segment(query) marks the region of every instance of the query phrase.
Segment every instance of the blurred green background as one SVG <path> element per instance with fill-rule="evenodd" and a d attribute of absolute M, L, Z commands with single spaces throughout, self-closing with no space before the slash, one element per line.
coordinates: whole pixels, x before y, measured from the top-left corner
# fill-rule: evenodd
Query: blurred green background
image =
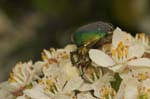
<path fill-rule="evenodd" d="M 69 43 L 70 43 L 70 36 L 73 31 L 79 27 L 83 25 L 91 22 L 100 21 L 105 21 L 111 23 L 115 26 L 118 26 L 124 30 L 132 33 L 139 32 L 143 32 L 150 33 L 150 0 L 0 0 L 0 82 L 6 80 L 12 67 L 17 63 L 15 62 L 23 61 L 23 62 L 31 60 L 35 61 L 41 59 L 41 52 L 44 48 L 47 49 L 51 47 L 62 47 Z"/>

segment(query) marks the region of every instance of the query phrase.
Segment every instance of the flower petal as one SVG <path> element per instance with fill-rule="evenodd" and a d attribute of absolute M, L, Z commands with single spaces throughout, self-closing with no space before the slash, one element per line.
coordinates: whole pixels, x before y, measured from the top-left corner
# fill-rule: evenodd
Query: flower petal
<path fill-rule="evenodd" d="M 87 91 L 92 90 L 92 84 L 87 83 L 83 83 L 82 86 L 77 90 L 82 91 Z"/>
<path fill-rule="evenodd" d="M 124 79 L 121 84 L 118 92 L 117 95 L 116 99 L 136 99 L 137 97 L 138 91 L 137 86 L 138 88 L 138 82 L 134 79 L 127 79 L 129 80 L 125 79 Z"/>
<path fill-rule="evenodd" d="M 116 48 L 119 42 L 123 42 L 125 45 L 129 45 L 131 42 L 133 37 L 129 34 L 123 31 L 118 27 L 114 30 L 113 34 L 112 43 L 112 47 L 115 48 Z"/>
<path fill-rule="evenodd" d="M 119 65 L 116 65 L 108 68 L 111 70 L 115 72 L 121 72 L 123 69 L 124 68 L 122 64 L 117 64 Z"/>
<path fill-rule="evenodd" d="M 143 55 L 145 50 L 144 46 L 140 45 L 141 44 L 136 44 L 136 45 L 129 47 L 129 57 L 128 55 L 129 59 L 132 58 L 137 57 L 138 58 L 143 56 L 141 55 Z"/>
<path fill-rule="evenodd" d="M 136 99 L 136 97 L 138 93 L 138 91 L 137 86 L 138 86 L 136 81 L 134 80 L 128 80 L 130 81 L 126 82 L 127 86 L 126 84 L 125 92 L 124 97 L 125 95 L 125 99 Z M 127 83 L 128 83 L 128 84 L 127 85 Z"/>
<path fill-rule="evenodd" d="M 77 46 L 73 44 L 70 44 L 68 45 L 64 48 L 67 52 L 72 52 L 77 50 Z"/>
<path fill-rule="evenodd" d="M 115 64 L 111 57 L 110 57 L 106 54 L 103 52 L 99 50 L 94 49 L 90 49 L 89 52 L 89 56 L 92 61 L 96 64 L 103 67 L 107 67 L 111 66 Z"/>
<path fill-rule="evenodd" d="M 142 84 L 142 86 L 146 89 L 144 90 L 149 90 L 150 86 L 150 79 L 147 79 L 143 81 Z"/>
<path fill-rule="evenodd" d="M 65 86 L 63 90 L 64 92 L 68 92 L 71 91 L 76 90 L 80 87 L 83 82 L 83 79 L 80 77 L 76 77 L 76 78 L 69 80 Z"/>
<path fill-rule="evenodd" d="M 146 58 L 141 58 L 133 60 L 132 60 L 127 63 L 128 65 L 138 67 L 150 67 L 150 59 Z"/>
<path fill-rule="evenodd" d="M 31 98 L 35 99 L 39 99 L 40 96 L 40 99 L 50 99 L 44 92 L 44 91 L 41 86 L 37 85 L 31 89 L 27 89 L 23 91 L 25 95 L 29 96 Z"/>

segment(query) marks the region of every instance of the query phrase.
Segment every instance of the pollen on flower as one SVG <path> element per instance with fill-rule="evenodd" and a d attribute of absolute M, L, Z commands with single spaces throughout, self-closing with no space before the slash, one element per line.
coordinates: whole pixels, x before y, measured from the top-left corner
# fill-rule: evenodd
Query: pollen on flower
<path fill-rule="evenodd" d="M 149 45 L 149 39 L 148 35 L 147 35 L 144 33 L 139 33 L 135 35 L 137 36 L 134 38 L 145 46 L 148 47 Z"/>
<path fill-rule="evenodd" d="M 21 63 L 18 63 L 16 66 L 17 71 L 15 72 L 12 71 L 10 74 L 10 76 L 8 80 L 8 82 L 13 83 L 14 82 L 18 82 L 16 81 L 21 80 L 21 75 L 20 77 L 21 71 Z M 16 76 L 15 73 L 18 73 Z"/>
<path fill-rule="evenodd" d="M 48 59 L 44 52 L 41 53 L 42 57 L 43 60 L 47 60 Z"/>
<path fill-rule="evenodd" d="M 115 61 L 123 63 L 122 62 L 127 59 L 128 55 L 128 46 L 126 46 L 122 43 L 124 42 L 119 42 L 117 48 L 113 49 L 112 48 L 111 54 L 112 52 L 112 57 L 113 57 Z"/>
<path fill-rule="evenodd" d="M 145 41 L 146 39 L 146 35 L 143 33 L 139 33 L 135 35 L 137 36 L 135 38 L 138 40 Z"/>
<path fill-rule="evenodd" d="M 149 36 L 143 33 L 138 34 L 134 37 L 126 32 L 122 31 L 121 29 L 117 28 L 110 36 L 111 40 L 107 43 L 101 44 L 105 38 L 107 42 L 107 38 L 103 37 L 103 38 L 94 42 L 87 42 L 92 44 L 88 46 L 83 45 L 79 46 L 73 45 L 68 45 L 64 48 L 59 49 L 51 48 L 48 50 L 43 50 L 42 55 L 42 60 L 35 62 L 33 65 L 32 62 L 22 63 L 17 64 L 11 71 L 10 76 L 6 82 L 0 84 L 0 98 L 7 99 L 41 99 L 39 98 L 48 99 L 150 99 L 150 43 Z M 99 43 L 101 46 L 99 48 Z"/>
<path fill-rule="evenodd" d="M 147 75 L 140 73 L 139 73 L 137 78 L 139 79 L 137 80 L 146 80 L 147 79 Z"/>
<path fill-rule="evenodd" d="M 38 83 L 43 86 L 45 91 L 48 92 L 56 93 L 57 91 L 57 87 L 54 81 L 50 79 L 42 79 L 44 80 L 39 80 Z"/>
<path fill-rule="evenodd" d="M 48 79 L 45 78 L 45 79 L 38 80 L 38 83 L 42 85 L 51 85 L 49 86 L 53 85 L 53 84 L 52 80 Z"/>
<path fill-rule="evenodd" d="M 50 64 L 55 63 L 60 63 L 62 61 L 70 59 L 70 55 L 68 51 L 67 53 L 67 50 L 61 49 L 57 49 L 57 50 L 53 48 L 49 49 L 51 50 L 45 50 L 41 53 L 42 55 L 42 59 Z"/>
<path fill-rule="evenodd" d="M 8 82 L 12 83 L 17 81 L 14 79 L 14 74 L 12 73 L 10 73 L 10 78 L 9 76 Z"/>
<path fill-rule="evenodd" d="M 48 61 L 49 64 L 56 63 L 57 63 L 57 61 L 54 57 L 50 58 L 49 59 L 43 51 L 42 55 L 42 59 Z"/>
<path fill-rule="evenodd" d="M 150 98 L 149 93 L 150 95 L 150 89 L 145 90 L 147 89 L 146 88 L 141 86 L 141 87 L 138 88 L 138 95 L 137 99 L 149 99 Z"/>
<path fill-rule="evenodd" d="M 150 73 L 149 69 L 137 69 L 135 70 L 131 70 L 130 72 L 132 77 L 138 79 L 136 80 L 143 81 L 149 79 L 150 81 Z"/>
<path fill-rule="evenodd" d="M 33 67 L 31 66 L 32 64 L 32 62 L 25 63 L 21 63 L 21 62 L 17 64 L 12 70 L 10 74 L 10 78 L 9 76 L 8 81 L 10 84 L 14 84 L 13 83 L 18 85 L 19 87 L 19 85 L 24 86 L 30 84 L 32 80 L 34 73 Z"/>
<path fill-rule="evenodd" d="M 69 57 L 69 56 L 65 51 L 63 52 L 59 54 L 58 54 L 57 58 L 68 59 Z"/>
<path fill-rule="evenodd" d="M 55 58 L 55 52 L 56 52 L 54 48 L 50 48 L 50 50 L 49 51 L 44 49 L 42 53 L 40 54 L 42 54 L 42 58 L 43 60 L 47 60 L 53 58 Z"/>
<path fill-rule="evenodd" d="M 105 86 L 101 88 L 100 91 L 100 95 L 101 93 L 100 99 L 113 99 L 113 98 L 116 94 L 116 93 L 112 88 L 108 86 Z"/>

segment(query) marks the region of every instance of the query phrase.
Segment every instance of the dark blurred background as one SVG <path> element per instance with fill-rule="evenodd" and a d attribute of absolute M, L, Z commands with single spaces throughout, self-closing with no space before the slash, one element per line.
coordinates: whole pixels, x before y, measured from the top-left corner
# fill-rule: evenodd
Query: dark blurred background
<path fill-rule="evenodd" d="M 150 33 L 150 0 L 0 0 L 0 82 L 7 80 L 8 75 L 14 65 L 19 61 L 23 61 L 23 62 L 31 60 L 35 61 L 41 59 L 41 52 L 44 48 L 47 49 L 51 47 L 62 47 L 69 43 L 70 43 L 70 36 L 73 31 L 79 27 L 83 25 L 91 22 L 100 21 L 105 21 L 111 23 L 115 26 L 118 26 L 124 30 L 134 33 L 137 32 L 143 32 Z"/>

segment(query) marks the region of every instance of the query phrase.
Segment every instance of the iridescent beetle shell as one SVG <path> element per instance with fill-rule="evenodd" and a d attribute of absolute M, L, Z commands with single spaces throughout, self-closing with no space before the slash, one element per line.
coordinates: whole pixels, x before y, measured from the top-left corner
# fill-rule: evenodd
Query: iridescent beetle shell
<path fill-rule="evenodd" d="M 87 25 L 83 26 L 75 31 L 73 35 L 73 40 L 74 42 L 78 47 L 77 51 L 71 53 L 71 60 L 73 64 L 74 65 L 80 68 L 80 70 L 82 73 L 84 69 L 88 67 L 88 66 L 92 64 L 91 63 L 89 57 L 88 52 L 90 48 L 97 48 L 101 47 L 107 43 L 111 41 L 111 39 L 110 39 L 112 36 L 113 26 L 107 23 L 99 21 L 99 22 L 92 23 Z"/>
<path fill-rule="evenodd" d="M 73 35 L 73 42 L 79 46 L 81 46 L 90 42 L 97 41 L 102 38 L 109 34 L 111 30 L 112 31 L 113 30 L 113 26 L 107 23 L 100 21 L 92 23 L 91 24 L 85 25 L 75 31 Z"/>

